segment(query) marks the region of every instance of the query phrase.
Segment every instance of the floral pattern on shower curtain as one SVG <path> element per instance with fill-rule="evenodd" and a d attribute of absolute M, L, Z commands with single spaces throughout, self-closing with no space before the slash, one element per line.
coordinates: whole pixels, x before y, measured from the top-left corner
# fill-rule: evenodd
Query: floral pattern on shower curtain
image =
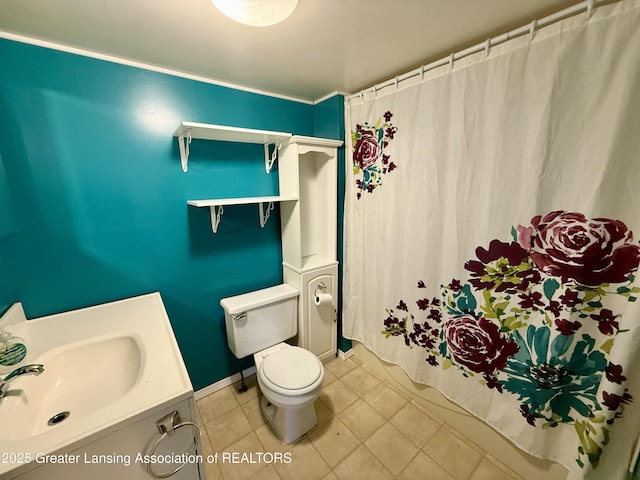
<path fill-rule="evenodd" d="M 640 246 L 640 117 L 640 0 L 624 0 L 597 8 L 589 19 L 579 15 L 462 60 L 408 81 L 355 96 L 347 102 L 346 119 L 348 155 L 344 232 L 343 336 L 359 341 L 384 360 L 398 365 L 415 381 L 431 386 L 532 455 L 558 462 L 569 470 L 569 478 L 623 478 L 635 465 L 640 443 L 640 426 L 633 419 L 640 418 L 640 279 L 638 273 Z"/>
<path fill-rule="evenodd" d="M 395 307 L 387 309 L 382 333 L 385 337 L 402 336 L 407 347 L 424 348 L 428 365 L 445 369 L 455 367 L 464 377 L 474 378 L 487 388 L 517 396 L 521 414 L 532 427 L 554 428 L 561 424 L 573 425 L 577 435 L 576 463 L 583 468 L 586 461 L 595 469 L 598 465 L 601 453 L 608 442 L 610 427 L 632 400 L 621 365 L 613 363 L 609 358 L 616 336 L 621 333 L 619 315 L 611 309 L 620 298 L 634 303 L 640 290 L 634 283 L 640 258 L 640 249 L 623 222 L 601 218 L 587 220 L 581 213 L 560 211 L 534 217 L 529 227 L 519 226 L 511 243 L 493 239 L 487 248 L 476 248 L 477 258 L 464 263 L 469 275 L 464 281 L 454 279 L 440 287 L 441 298 L 427 298 L 419 295 L 408 304 L 402 298 Z M 427 289 L 424 281 L 418 281 L 418 289 Z"/>
<path fill-rule="evenodd" d="M 367 121 L 361 125 L 357 125 L 355 131 L 351 132 L 353 148 L 353 173 L 356 178 L 357 198 L 361 198 L 363 192 L 372 193 L 375 188 L 381 185 L 383 177 L 394 170 L 397 166 L 385 152 L 390 143 L 394 139 L 397 129 L 390 121 L 393 115 L 390 111 L 383 114 L 384 122 L 380 117 L 372 127 Z"/>

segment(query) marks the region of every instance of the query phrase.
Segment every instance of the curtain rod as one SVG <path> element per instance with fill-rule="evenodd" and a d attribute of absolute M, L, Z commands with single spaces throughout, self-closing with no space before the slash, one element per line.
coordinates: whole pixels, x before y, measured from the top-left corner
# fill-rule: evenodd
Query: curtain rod
<path fill-rule="evenodd" d="M 494 37 L 489 38 L 485 41 L 472 46 L 460 51 L 453 53 L 449 56 L 420 67 L 391 79 L 360 91 L 347 97 L 347 101 L 358 98 L 362 98 L 365 93 L 375 93 L 380 89 L 394 85 L 396 86 L 401 82 L 425 73 L 436 68 L 449 64 L 452 66 L 454 61 L 484 50 L 488 53 L 491 47 L 528 33 L 533 36 L 537 29 L 550 25 L 564 18 L 576 15 L 586 10 L 588 19 L 590 18 L 597 3 L 614 3 L 621 0 L 586 0 L 582 2 L 544 17 L 540 19 L 534 20 L 528 24 Z"/>

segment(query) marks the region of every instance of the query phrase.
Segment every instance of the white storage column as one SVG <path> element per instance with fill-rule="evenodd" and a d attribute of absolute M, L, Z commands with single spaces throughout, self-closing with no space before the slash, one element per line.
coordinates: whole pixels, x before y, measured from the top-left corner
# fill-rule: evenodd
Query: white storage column
<path fill-rule="evenodd" d="M 281 203 L 281 226 L 284 282 L 300 290 L 298 345 L 309 350 L 324 361 L 334 358 L 337 352 L 337 216 L 337 148 L 342 145 L 341 141 L 311 137 L 294 136 L 280 149 L 278 162 L 280 195 L 299 198 L 294 202 Z M 320 304 L 316 305 L 316 295 L 322 295 Z"/>

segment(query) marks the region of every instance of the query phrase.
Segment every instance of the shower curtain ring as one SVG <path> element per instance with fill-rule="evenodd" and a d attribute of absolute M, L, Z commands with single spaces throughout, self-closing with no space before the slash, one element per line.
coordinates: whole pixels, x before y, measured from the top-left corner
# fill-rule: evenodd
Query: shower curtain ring
<path fill-rule="evenodd" d="M 485 49 L 485 56 L 488 57 L 490 53 L 491 43 L 491 38 L 488 38 L 485 42 L 484 51 Z"/>
<path fill-rule="evenodd" d="M 595 1 L 593 0 L 588 0 L 587 7 L 587 19 L 588 21 L 591 17 L 593 12 L 593 8 Z"/>
<path fill-rule="evenodd" d="M 530 25 L 529 29 L 529 33 L 530 41 L 532 41 L 535 35 L 537 26 L 537 20 L 533 20 Z"/>
<path fill-rule="evenodd" d="M 450 69 L 453 69 L 454 59 L 454 53 L 452 53 L 449 57 L 449 61 Z"/>

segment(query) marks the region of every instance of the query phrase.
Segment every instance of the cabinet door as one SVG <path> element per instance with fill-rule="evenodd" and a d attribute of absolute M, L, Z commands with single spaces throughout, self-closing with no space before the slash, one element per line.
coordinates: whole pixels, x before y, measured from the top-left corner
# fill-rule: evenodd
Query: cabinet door
<path fill-rule="evenodd" d="M 159 436 L 156 421 L 173 411 L 177 411 L 182 421 L 196 421 L 192 399 L 183 401 L 170 407 L 165 407 L 130 425 L 126 426 L 84 446 L 69 452 L 59 451 L 56 457 L 59 463 L 44 462 L 42 457 L 38 462 L 40 466 L 17 477 L 16 480 L 59 480 L 80 479 L 103 480 L 123 479 L 132 480 L 148 480 L 152 477 L 147 472 L 143 456 Z M 174 435 L 165 438 L 156 450 L 158 456 L 173 456 L 182 454 L 190 450 L 196 440 L 194 429 L 186 426 L 175 431 Z M 196 480 L 205 477 L 201 472 L 203 465 L 198 463 L 188 463 L 176 475 L 170 476 L 171 480 Z M 174 470 L 179 464 L 157 463 L 152 468 L 157 473 L 166 473 Z M 202 453 L 198 451 L 191 457 L 194 461 Z"/>
<path fill-rule="evenodd" d="M 306 332 L 308 336 L 308 349 L 322 360 L 327 360 L 335 357 L 337 346 L 336 299 L 335 275 L 329 274 L 321 274 L 312 278 L 307 284 L 306 300 L 307 316 Z M 316 296 L 326 294 L 331 295 L 331 302 L 326 301 L 316 304 Z"/>

